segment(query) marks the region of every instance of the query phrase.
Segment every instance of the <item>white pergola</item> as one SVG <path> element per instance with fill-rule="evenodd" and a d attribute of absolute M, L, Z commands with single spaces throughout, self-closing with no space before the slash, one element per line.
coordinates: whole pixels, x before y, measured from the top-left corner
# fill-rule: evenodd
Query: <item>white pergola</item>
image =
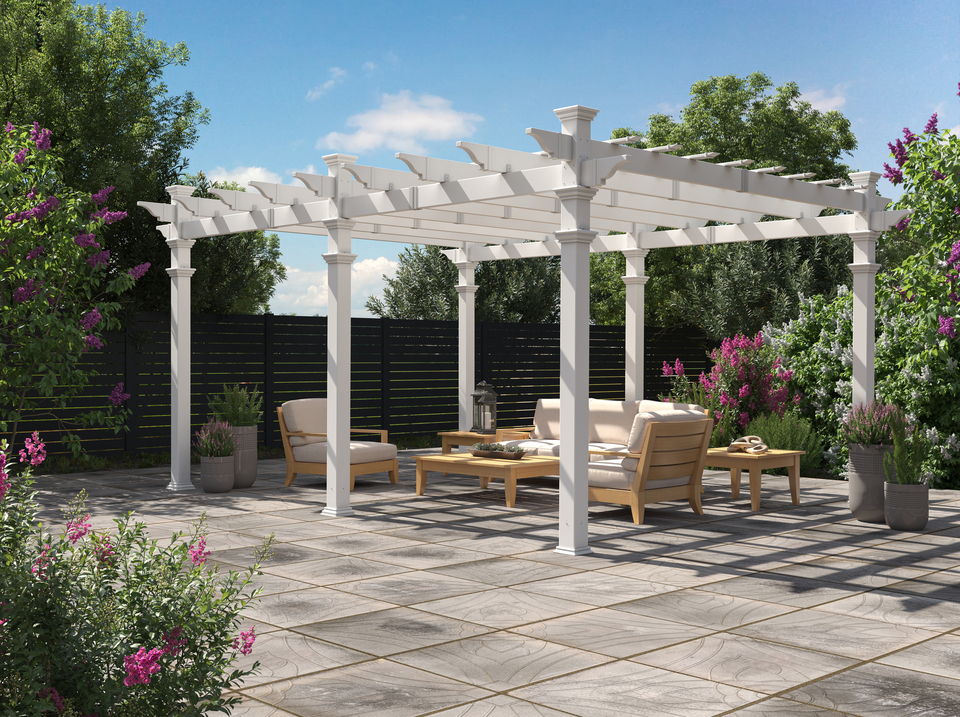
<path fill-rule="evenodd" d="M 480 261 L 559 255 L 561 259 L 561 431 L 566 445 L 560 457 L 559 552 L 576 555 L 589 552 L 587 503 L 590 252 L 622 252 L 626 258 L 626 399 L 643 399 L 644 257 L 656 248 L 848 234 L 853 242 L 854 307 L 853 404 L 872 400 L 874 389 L 875 242 L 880 233 L 898 222 L 908 212 L 883 210 L 891 201 L 876 194 L 877 172 L 851 173 L 851 184 L 839 187 L 840 179 L 809 181 L 810 175 L 778 176 L 784 167 L 749 168 L 750 159 L 718 164 L 709 162 L 715 155 L 674 156 L 678 145 L 643 150 L 622 146 L 637 139 L 591 140 L 591 123 L 598 111 L 581 105 L 556 109 L 561 131 L 526 129 L 542 150 L 532 153 L 458 141 L 471 160 L 462 162 L 398 153 L 407 170 L 356 165 L 357 157 L 344 154 L 325 155 L 328 175 L 294 173 L 304 186 L 250 182 L 257 192 L 212 190 L 220 200 L 191 197 L 194 187 L 170 186 L 171 204 L 139 203 L 163 223 L 159 228 L 171 250 L 171 367 L 172 393 L 170 490 L 190 490 L 190 334 L 191 248 L 197 238 L 260 230 L 328 236 L 328 338 L 327 355 L 328 435 L 327 516 L 351 516 L 349 485 L 350 361 L 351 239 L 367 239 L 443 246 L 459 272 L 459 429 L 469 430 L 475 369 L 474 324 L 474 269 Z M 827 207 L 846 213 L 821 217 Z M 765 215 L 783 219 L 760 222 Z"/>

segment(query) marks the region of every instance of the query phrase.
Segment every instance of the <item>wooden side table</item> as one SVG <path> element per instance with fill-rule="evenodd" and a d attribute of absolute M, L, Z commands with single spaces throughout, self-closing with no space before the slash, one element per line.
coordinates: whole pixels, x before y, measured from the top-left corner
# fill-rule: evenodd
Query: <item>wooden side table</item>
<path fill-rule="evenodd" d="M 796 451 L 772 449 L 762 454 L 750 454 L 742 452 L 729 452 L 724 448 L 713 448 L 708 450 L 705 465 L 714 468 L 729 468 L 731 477 L 731 492 L 734 499 L 739 498 L 741 471 L 747 469 L 749 473 L 751 505 L 752 511 L 758 511 L 760 507 L 761 474 L 764 469 L 787 468 L 792 502 L 795 505 L 799 505 L 799 470 L 800 456 L 804 455 L 806 451 Z"/>

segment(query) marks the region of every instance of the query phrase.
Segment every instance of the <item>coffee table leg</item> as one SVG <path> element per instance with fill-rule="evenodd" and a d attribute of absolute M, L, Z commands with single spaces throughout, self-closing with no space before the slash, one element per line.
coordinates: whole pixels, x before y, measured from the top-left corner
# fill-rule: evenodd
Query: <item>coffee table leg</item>
<path fill-rule="evenodd" d="M 420 496 L 424 495 L 426 483 L 426 477 L 427 471 L 422 468 L 422 463 L 418 462 L 416 472 L 416 495 Z"/>
<path fill-rule="evenodd" d="M 446 455 L 451 453 L 452 449 L 452 444 L 447 436 L 443 436 L 442 439 L 442 455 Z M 441 476 L 445 476 L 449 474 L 442 471 Z"/>
<path fill-rule="evenodd" d="M 486 489 L 488 486 L 490 478 L 487 476 L 479 476 L 479 480 L 481 489 Z"/>
<path fill-rule="evenodd" d="M 799 456 L 794 456 L 794 460 L 788 468 L 789 483 L 792 502 L 795 505 L 799 505 Z"/>
<path fill-rule="evenodd" d="M 752 511 L 758 511 L 760 508 L 761 473 L 760 464 L 752 464 L 749 470 L 751 506 Z"/>
<path fill-rule="evenodd" d="M 511 508 L 515 505 L 517 483 L 516 478 L 510 477 L 504 478 L 505 489 L 506 507 Z"/>
<path fill-rule="evenodd" d="M 740 490 L 741 472 L 741 468 L 730 468 L 731 484 L 731 490 L 732 498 L 735 499 L 739 498 Z"/>

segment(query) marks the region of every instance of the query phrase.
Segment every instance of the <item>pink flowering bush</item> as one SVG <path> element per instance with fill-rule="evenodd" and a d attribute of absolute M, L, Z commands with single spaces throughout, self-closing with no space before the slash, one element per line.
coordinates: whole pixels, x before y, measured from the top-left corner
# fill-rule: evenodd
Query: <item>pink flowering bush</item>
<path fill-rule="evenodd" d="M 0 666 L 0 714 L 33 717 L 56 714 L 74 717 L 123 717 L 228 713 L 240 699 L 223 695 L 259 668 L 240 670 L 233 663 L 255 649 L 254 628 L 243 629 L 238 615 L 256 596 L 250 583 L 256 571 L 221 573 L 206 566 L 207 550 L 203 519 L 186 535 L 178 533 L 161 544 L 147 538 L 144 524 L 135 522 L 130 514 L 116 520 L 112 531 L 93 530 L 82 491 L 65 511 L 65 527 L 58 536 L 37 522 L 31 472 L 44 445 L 35 437 L 20 462 L 21 475 L 14 475 L 5 441 L 0 443 Z"/>
<path fill-rule="evenodd" d="M 104 347 L 103 333 L 118 329 L 116 296 L 132 288 L 150 265 L 131 268 L 115 266 L 97 238 L 107 224 L 124 219 L 124 212 L 112 212 L 105 206 L 110 187 L 91 196 L 66 187 L 61 178 L 61 161 L 51 149 L 51 132 L 37 125 L 18 127 L 8 123 L 0 135 L 0 298 L 0 431 L 10 433 L 11 444 L 18 445 L 18 424 L 38 414 L 53 415 L 59 419 L 71 399 L 85 392 L 96 372 L 81 363 L 83 353 L 99 351 Z M 104 396 L 101 404 L 60 423 L 64 443 L 78 456 L 83 450 L 74 428 L 102 424 L 120 431 L 130 413 L 122 406 Z"/>

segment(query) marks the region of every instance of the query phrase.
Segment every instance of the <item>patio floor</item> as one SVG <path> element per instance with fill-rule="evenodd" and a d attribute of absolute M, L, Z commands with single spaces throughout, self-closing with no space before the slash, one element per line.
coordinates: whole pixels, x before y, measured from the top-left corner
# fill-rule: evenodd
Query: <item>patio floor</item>
<path fill-rule="evenodd" d="M 644 526 L 633 526 L 628 510 L 594 503 L 590 512 L 591 556 L 556 555 L 557 489 L 547 479 L 521 482 L 515 508 L 504 507 L 502 482 L 480 491 L 477 479 L 431 473 L 425 497 L 414 496 L 414 455 L 428 451 L 401 451 L 401 484 L 389 485 L 385 474 L 358 478 L 352 498 L 355 518 L 325 518 L 324 479 L 302 475 L 291 488 L 283 488 L 284 461 L 261 461 L 255 488 L 219 495 L 166 492 L 169 468 L 39 477 L 45 523 L 60 521 L 60 508 L 81 488 L 87 489 L 95 527 L 107 527 L 118 514 L 134 508 L 155 538 L 167 537 L 207 511 L 211 560 L 227 568 L 247 568 L 262 537 L 275 532 L 278 544 L 263 572 L 260 604 L 244 616 L 260 635 L 248 660 L 259 659 L 262 670 L 244 684 L 242 717 L 374 715 L 378 717 L 679 716 L 957 716 L 960 705 L 960 492 L 931 490 L 931 520 L 924 533 L 900 533 L 854 520 L 846 507 L 846 483 L 802 478 L 800 507 L 791 505 L 786 477 L 764 477 L 761 512 L 751 513 L 748 488 L 732 501 L 728 472 L 705 472 L 704 516 L 695 516 L 685 502 L 648 506 Z"/>

